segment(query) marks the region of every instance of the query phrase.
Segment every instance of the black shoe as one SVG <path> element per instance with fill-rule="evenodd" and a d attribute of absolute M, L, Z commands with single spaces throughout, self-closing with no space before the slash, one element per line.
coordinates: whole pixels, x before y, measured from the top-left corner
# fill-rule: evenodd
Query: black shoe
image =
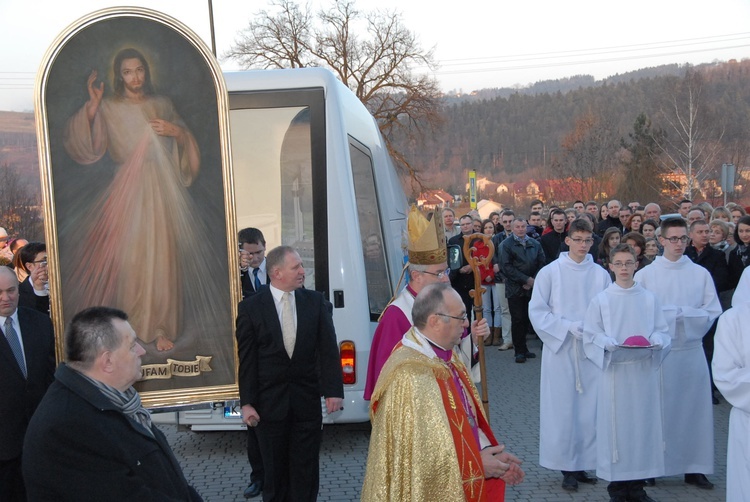
<path fill-rule="evenodd" d="M 596 477 L 591 477 L 584 471 L 577 471 L 572 474 L 578 482 L 589 484 L 596 484 L 598 480 Z"/>
<path fill-rule="evenodd" d="M 536 358 L 536 354 L 531 352 L 527 352 L 524 354 L 527 359 L 531 359 Z"/>
<path fill-rule="evenodd" d="M 258 496 L 261 494 L 263 486 L 263 481 L 257 481 L 252 483 L 243 491 L 244 498 L 253 498 Z"/>
<path fill-rule="evenodd" d="M 648 478 L 644 480 L 645 485 L 648 486 L 654 486 L 656 485 L 655 480 L 655 478 Z"/>
<path fill-rule="evenodd" d="M 710 482 L 704 474 L 698 473 L 691 473 L 684 476 L 685 483 L 689 484 L 694 485 L 699 488 L 708 490 L 714 488 L 714 484 Z"/>
<path fill-rule="evenodd" d="M 523 354 L 519 354 L 515 356 L 515 362 L 518 363 L 525 363 L 526 361 L 526 356 Z"/>
<path fill-rule="evenodd" d="M 567 491 L 578 491 L 578 482 L 575 477 L 574 473 L 566 473 L 564 477 L 562 484 L 562 488 Z"/>
<path fill-rule="evenodd" d="M 628 495 L 627 499 L 627 502 L 656 502 L 656 500 L 648 496 L 645 492 L 646 491 L 641 491 L 641 493 L 637 495 L 633 496 L 634 495 Z"/>

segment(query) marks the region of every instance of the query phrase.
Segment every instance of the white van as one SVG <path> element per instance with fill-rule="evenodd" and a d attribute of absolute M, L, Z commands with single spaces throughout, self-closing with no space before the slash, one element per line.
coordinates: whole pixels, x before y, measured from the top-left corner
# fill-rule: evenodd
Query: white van
<path fill-rule="evenodd" d="M 295 247 L 303 259 L 307 273 L 305 287 L 323 292 L 333 305 L 333 317 L 340 348 L 345 394 L 343 411 L 334 420 L 326 416 L 323 402 L 324 423 L 361 422 L 369 420 L 367 400 L 362 399 L 371 342 L 378 318 L 392 296 L 404 263 L 402 239 L 405 227 L 407 201 L 376 123 L 371 115 L 357 97 L 328 70 L 317 68 L 230 72 L 224 74 L 229 92 L 230 130 L 238 229 L 254 226 L 262 231 L 269 249 L 282 244 Z M 178 422 L 195 430 L 243 429 L 238 403 L 215 403 L 211 408 L 179 412 Z"/>

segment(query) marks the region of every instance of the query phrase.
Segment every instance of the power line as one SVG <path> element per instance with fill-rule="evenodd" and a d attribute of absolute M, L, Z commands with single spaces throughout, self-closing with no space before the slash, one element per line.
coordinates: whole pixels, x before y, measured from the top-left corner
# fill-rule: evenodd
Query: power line
<path fill-rule="evenodd" d="M 614 48 L 610 50 L 604 48 L 600 49 L 594 49 L 588 52 L 575 54 L 571 54 L 572 51 L 568 51 L 556 53 L 545 53 L 550 55 L 543 54 L 524 56 L 504 56 L 489 59 L 483 58 L 477 58 L 473 60 L 465 60 L 460 62 L 445 64 L 440 66 L 463 66 L 479 64 L 480 62 L 489 64 L 497 62 L 507 62 L 556 59 L 570 57 L 574 58 L 579 57 L 585 57 L 599 55 L 627 53 L 630 52 L 642 52 L 648 50 L 677 48 L 705 44 L 700 42 L 685 44 L 677 44 L 648 47 Z M 731 39 L 722 40 L 723 43 L 741 40 L 747 40 L 750 45 L 750 36 Z M 706 47 L 700 51 L 717 50 L 721 50 L 728 47 Z"/>
<path fill-rule="evenodd" d="M 501 67 L 482 68 L 459 70 L 438 71 L 432 72 L 435 75 L 444 75 L 470 73 L 479 73 L 528 69 L 535 69 L 551 67 L 591 64 L 641 59 L 683 55 L 718 50 L 723 50 L 750 47 L 750 44 L 742 44 L 744 45 L 729 46 L 717 48 L 697 49 L 689 51 L 682 51 L 652 54 L 644 54 L 619 57 L 595 59 L 555 62 L 551 62 L 540 64 L 521 65 Z"/>
<path fill-rule="evenodd" d="M 701 37 L 636 44 L 609 46 L 594 48 L 575 49 L 569 50 L 548 52 L 515 54 L 502 56 L 494 56 L 471 58 L 451 59 L 441 60 L 441 63 L 449 63 L 455 61 L 461 62 L 475 60 L 499 59 L 506 58 L 526 58 L 538 56 L 552 56 L 569 54 L 574 53 L 582 53 L 587 54 L 605 50 L 620 49 L 624 51 L 631 50 L 638 47 L 644 47 L 657 46 L 667 44 L 687 43 L 684 45 L 693 45 L 696 41 L 721 42 L 730 41 L 736 39 L 724 40 L 728 37 L 736 37 L 745 38 L 750 37 L 750 32 L 739 33 Z"/>

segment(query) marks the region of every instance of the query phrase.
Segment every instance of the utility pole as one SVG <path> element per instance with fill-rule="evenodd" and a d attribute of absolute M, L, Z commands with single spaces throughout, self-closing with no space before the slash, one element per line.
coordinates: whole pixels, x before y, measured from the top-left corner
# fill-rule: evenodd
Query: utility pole
<path fill-rule="evenodd" d="M 213 13 L 212 0 L 208 0 L 209 16 L 210 29 L 211 37 L 211 48 L 214 56 L 216 57 L 217 54 L 216 51 L 215 33 L 214 26 Z"/>

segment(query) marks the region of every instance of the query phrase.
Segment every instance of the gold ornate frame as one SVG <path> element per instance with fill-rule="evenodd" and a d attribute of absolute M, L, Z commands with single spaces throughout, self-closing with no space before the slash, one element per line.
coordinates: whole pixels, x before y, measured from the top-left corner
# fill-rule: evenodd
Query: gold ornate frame
<path fill-rule="evenodd" d="M 237 370 L 238 366 L 234 324 L 241 295 L 237 247 L 233 182 L 230 147 L 228 96 L 221 69 L 211 52 L 194 32 L 177 20 L 150 9 L 130 7 L 105 9 L 87 15 L 74 23 L 58 36 L 43 59 L 35 85 L 35 108 L 49 270 L 51 315 L 56 334 L 57 361 L 63 360 L 64 330 L 75 312 L 65 311 L 65 299 L 75 297 L 83 286 L 69 272 L 73 236 L 80 220 L 97 218 L 89 212 L 73 210 L 93 199 L 106 200 L 106 190 L 78 191 L 78 184 L 105 187 L 117 171 L 117 164 L 104 158 L 89 166 L 74 163 L 62 150 L 63 120 L 85 102 L 86 79 L 89 71 L 83 62 L 87 57 L 98 61 L 101 68 L 117 47 L 136 46 L 157 55 L 154 59 L 172 69 L 173 77 L 166 72 L 152 71 L 157 94 L 163 84 L 172 85 L 170 98 L 190 113 L 179 113 L 195 136 L 201 152 L 201 170 L 191 188 L 197 210 L 189 215 L 206 223 L 212 254 L 202 257 L 211 276 L 213 290 L 221 292 L 212 311 L 217 311 L 215 329 L 203 331 L 189 317 L 199 317 L 183 304 L 178 315 L 182 319 L 177 336 L 184 336 L 183 343 L 176 342 L 173 350 L 161 353 L 153 346 L 144 357 L 144 373 L 155 378 L 139 381 L 136 385 L 146 407 L 159 408 L 238 398 Z M 197 279 L 180 276 L 177 283 L 186 291 L 206 285 Z M 121 247 L 123 253 L 140 253 L 137 242 L 108 242 L 110 246 Z M 112 71 L 100 71 L 107 92 Z M 169 249 L 156 246 L 157 252 L 168 253 Z M 179 249 L 186 257 L 190 250 Z M 216 354 L 208 353 L 211 347 L 216 348 Z M 166 285 L 163 294 L 172 293 Z M 79 214 L 77 220 L 69 214 Z M 219 222 L 223 213 L 223 227 Z"/>

